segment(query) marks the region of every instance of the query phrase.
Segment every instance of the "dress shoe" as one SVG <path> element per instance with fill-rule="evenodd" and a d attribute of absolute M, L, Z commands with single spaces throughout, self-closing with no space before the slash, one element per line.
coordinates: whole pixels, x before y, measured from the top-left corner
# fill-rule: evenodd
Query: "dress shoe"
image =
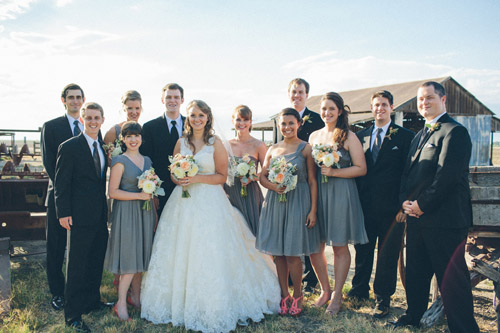
<path fill-rule="evenodd" d="M 400 317 L 399 318 L 396 322 L 392 322 L 395 328 L 403 327 L 407 326 L 411 326 L 418 327 L 419 325 L 419 323 L 412 319 L 412 318 L 409 314 L 405 314 Z"/>
<path fill-rule="evenodd" d="M 66 322 L 66 326 L 73 328 L 77 332 L 91 332 L 90 328 L 80 319 L 74 319 L 76 320 L 71 320 Z"/>
<path fill-rule="evenodd" d="M 352 288 L 347 294 L 348 299 L 349 298 L 356 299 L 360 301 L 364 300 L 368 300 L 369 298 L 369 294 L 368 292 L 364 293 L 359 293 L 355 291 L 354 292 Z"/>
<path fill-rule="evenodd" d="M 64 307 L 64 297 L 62 296 L 53 296 L 51 302 L 51 306 L 56 310 L 62 310 Z"/>
<path fill-rule="evenodd" d="M 389 313 L 389 307 L 380 303 L 376 303 L 375 307 L 372 314 L 374 318 L 380 319 L 386 317 Z"/>
<path fill-rule="evenodd" d="M 100 311 L 106 309 L 111 309 L 114 307 L 115 303 L 113 302 L 101 302 L 103 301 L 99 302 L 92 307 L 88 309 L 86 313 L 89 313 L 95 311 Z"/>

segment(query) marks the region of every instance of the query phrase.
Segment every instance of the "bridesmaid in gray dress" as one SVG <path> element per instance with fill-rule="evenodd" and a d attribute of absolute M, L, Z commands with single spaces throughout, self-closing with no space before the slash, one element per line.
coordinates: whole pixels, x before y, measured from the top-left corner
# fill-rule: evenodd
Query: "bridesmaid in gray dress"
<path fill-rule="evenodd" d="M 237 133 L 237 137 L 229 141 L 232 152 L 229 156 L 243 157 L 246 153 L 255 162 L 256 167 L 262 167 L 267 150 L 264 142 L 253 137 L 250 134 L 252 126 L 252 112 L 246 105 L 239 105 L 234 110 L 232 116 L 233 125 Z M 264 200 L 260 186 L 255 180 L 247 184 L 247 196 L 243 197 L 241 195 L 242 182 L 240 178 L 235 177 L 231 180 L 231 184 L 224 184 L 224 189 L 228 195 L 231 204 L 239 210 L 244 216 L 248 226 L 254 235 L 257 235 L 260 213 L 263 201 Z"/>
<path fill-rule="evenodd" d="M 122 109 L 126 114 L 126 121 L 133 121 L 138 122 L 142 111 L 142 99 L 140 93 L 134 90 L 130 90 L 125 92 L 121 99 L 122 105 Z M 123 121 L 117 124 L 116 124 L 107 131 L 103 139 L 105 144 L 114 143 L 120 136 L 121 128 L 125 121 Z M 110 222 L 112 210 L 112 199 L 108 198 L 108 217 Z M 118 290 L 119 280 L 119 275 L 115 274 L 113 284 Z M 108 162 L 111 166 L 111 162 L 109 159 Z"/>
<path fill-rule="evenodd" d="M 348 274 L 351 260 L 348 244 L 363 244 L 369 242 L 364 226 L 364 219 L 356 185 L 354 178 L 365 175 L 367 168 L 361 144 L 354 132 L 349 131 L 348 114 L 342 98 L 339 94 L 331 92 L 324 95 L 321 100 L 320 114 L 325 124 L 324 128 L 312 133 L 309 139 L 311 145 L 318 144 L 338 144 L 338 151 L 341 155 L 339 162 L 339 168 L 335 168 L 323 166 L 317 170 L 319 180 L 323 174 L 328 176 L 328 183 L 319 182 L 318 207 L 318 223 L 321 233 L 321 262 L 327 263 L 324 255 L 325 243 L 332 246 L 334 257 L 334 269 L 335 283 L 334 292 L 330 295 L 329 285 L 322 288 L 322 292 L 315 305 L 320 307 L 330 299 L 326 312 L 333 315 L 339 312 L 342 302 L 342 289 Z M 328 279 L 328 274 L 326 270 L 318 269 L 323 276 L 317 276 L 321 280 Z"/>
<path fill-rule="evenodd" d="M 295 109 L 287 108 L 280 113 L 279 124 L 284 140 L 272 146 L 268 151 L 260 178 L 261 184 L 268 189 L 262 210 L 260 220 L 259 231 L 256 238 L 256 246 L 258 250 L 274 256 L 281 289 L 281 302 L 279 314 L 283 315 L 288 314 L 294 316 L 300 314 L 302 310 L 302 271 L 301 255 L 312 255 L 320 251 L 320 232 L 316 223 L 317 201 L 317 192 L 316 169 L 311 153 L 311 146 L 297 137 L 301 119 L 299 114 Z M 285 188 L 280 188 L 268 180 L 269 173 L 268 169 L 273 160 L 282 156 L 297 167 L 298 182 L 295 189 L 287 193 L 287 202 L 278 202 L 278 195 L 284 193 Z M 293 295 L 290 300 L 288 280 L 288 271 L 292 280 L 294 288 Z"/>
<path fill-rule="evenodd" d="M 151 200 L 151 195 L 143 192 L 138 188 L 138 177 L 152 166 L 150 158 L 139 153 L 139 148 L 142 142 L 141 135 L 141 126 L 135 122 L 126 122 L 121 129 L 124 145 L 124 154 L 112 158 L 109 186 L 109 196 L 114 200 L 111 220 L 112 224 L 105 261 L 105 268 L 115 274 L 119 275 L 118 300 L 115 306 L 115 313 L 122 320 L 128 320 L 127 302 L 133 306 L 140 307 L 140 290 L 143 272 L 147 270 L 151 254 L 153 238 L 153 230 L 156 219 L 154 210 L 142 210 L 143 200 Z M 127 298 L 127 291 L 131 285 L 131 296 Z"/>

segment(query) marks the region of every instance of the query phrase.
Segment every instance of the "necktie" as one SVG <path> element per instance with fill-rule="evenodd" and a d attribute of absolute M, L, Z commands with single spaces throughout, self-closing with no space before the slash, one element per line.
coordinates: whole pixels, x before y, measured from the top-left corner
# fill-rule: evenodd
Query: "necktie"
<path fill-rule="evenodd" d="M 79 127 L 79 121 L 77 120 L 75 120 L 73 124 L 74 124 L 73 133 L 74 136 L 80 135 L 81 131 Z"/>
<path fill-rule="evenodd" d="M 97 141 L 94 141 L 93 146 L 94 147 L 93 154 L 94 165 L 96 170 L 97 175 L 100 180 L 101 176 L 101 163 L 99 155 Z"/>
<path fill-rule="evenodd" d="M 372 148 L 372 157 L 374 162 L 375 162 L 378 156 L 381 146 L 382 140 L 381 136 L 382 130 L 382 128 L 378 128 L 377 131 L 376 137 L 375 138 L 375 142 Z"/>
<path fill-rule="evenodd" d="M 178 131 L 176 127 L 176 121 L 174 120 L 171 121 L 172 127 L 170 133 L 172 137 L 173 141 L 174 139 L 176 143 L 178 141 L 179 135 Z"/>
<path fill-rule="evenodd" d="M 429 128 L 426 126 L 425 125 L 424 130 L 420 138 L 419 145 L 418 144 L 418 149 L 420 149 L 425 141 L 425 140 L 427 137 L 429 132 Z"/>

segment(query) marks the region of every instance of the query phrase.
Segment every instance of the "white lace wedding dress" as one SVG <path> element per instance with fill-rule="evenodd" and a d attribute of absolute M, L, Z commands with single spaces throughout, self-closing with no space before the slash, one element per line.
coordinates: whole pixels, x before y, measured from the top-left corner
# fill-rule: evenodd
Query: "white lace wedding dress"
<path fill-rule="evenodd" d="M 264 314 L 276 313 L 279 307 L 280 291 L 274 265 L 269 256 L 263 255 L 255 249 L 255 239 L 239 211 L 231 206 L 221 185 L 211 185 L 198 183 L 187 186 L 191 198 L 181 198 L 182 188 L 176 187 L 165 206 L 155 236 L 149 269 L 143 280 L 141 300 L 142 306 L 141 317 L 155 323 L 171 323 L 175 326 L 184 326 L 188 329 L 206 332 L 227 332 L 236 328 L 237 323 L 250 319 L 257 322 L 264 318 Z M 215 170 L 212 145 L 206 145 L 194 156 L 202 174 L 214 174 Z M 193 154 L 186 142 L 181 139 L 181 155 Z"/>

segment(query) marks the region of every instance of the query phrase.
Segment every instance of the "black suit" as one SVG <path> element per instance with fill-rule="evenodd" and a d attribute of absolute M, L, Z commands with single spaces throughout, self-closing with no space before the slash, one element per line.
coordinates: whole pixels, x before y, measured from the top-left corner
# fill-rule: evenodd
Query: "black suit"
<path fill-rule="evenodd" d="M 407 236 L 406 291 L 408 307 L 407 313 L 415 321 L 419 321 L 427 308 L 430 283 L 433 273 L 437 277 L 448 322 L 451 332 L 479 332 L 473 314 L 473 304 L 469 273 L 464 258 L 464 246 L 469 228 L 472 224 L 472 211 L 468 179 L 469 165 L 472 144 L 467 129 L 445 114 L 438 120 L 439 128 L 429 132 L 420 146 L 419 142 L 424 130 L 420 131 L 412 142 L 402 180 L 401 202 L 405 200 L 416 200 L 423 213 L 418 219 L 409 216 L 407 220 Z"/>
<path fill-rule="evenodd" d="M 60 145 L 57 157 L 55 180 L 55 199 L 57 214 L 59 218 L 71 216 L 73 225 L 68 233 L 68 257 L 66 270 L 65 309 L 65 317 L 67 321 L 79 319 L 83 313 L 87 313 L 97 307 L 100 302 L 100 294 L 99 289 L 101 283 L 104 259 L 108 236 L 107 223 L 106 178 L 107 158 L 104 158 L 104 167 L 101 178 L 97 175 L 92 156 L 91 150 L 84 135 L 80 135 L 70 139 Z M 100 144 L 102 150 L 102 140 Z"/>
<path fill-rule="evenodd" d="M 46 203 L 47 209 L 46 234 L 47 258 L 47 276 L 50 292 L 55 296 L 64 296 L 65 280 L 62 270 L 66 245 L 67 231 L 60 224 L 56 214 L 54 198 L 54 185 L 57 152 L 60 144 L 73 136 L 73 131 L 69 124 L 67 116 L 65 115 L 46 122 L 43 126 L 41 133 L 41 147 L 43 163 L 45 169 L 49 177 L 49 180 Z"/>
<path fill-rule="evenodd" d="M 325 125 L 323 121 L 318 113 L 313 112 L 306 107 L 304 112 L 302 116 L 303 119 L 309 116 L 309 119 L 304 122 L 298 132 L 297 135 L 300 139 L 307 142 L 309 141 L 309 137 L 311 133 L 324 127 Z"/>
<path fill-rule="evenodd" d="M 298 138 L 304 141 L 308 142 L 311 133 L 324 127 L 325 125 L 319 114 L 313 112 L 306 107 L 301 119 L 308 117 L 308 120 L 304 121 L 297 134 Z M 310 261 L 309 256 L 305 256 L 305 272 L 303 272 L 308 274 L 304 279 L 308 286 L 313 287 L 317 286 L 318 280 L 313 269 Z"/>
<path fill-rule="evenodd" d="M 359 195 L 363 210 L 366 231 L 370 242 L 362 245 L 355 245 L 356 252 L 355 263 L 355 272 L 352 282 L 352 288 L 349 294 L 367 298 L 370 289 L 369 285 L 373 264 L 375 246 L 378 238 L 378 253 L 376 270 L 373 289 L 378 300 L 389 306 L 391 295 L 395 292 L 397 276 L 397 263 L 402 242 L 402 237 L 404 230 L 404 224 L 398 223 L 394 219 L 400 207 L 399 196 L 401 177 L 408 154 L 410 144 L 415 134 L 391 122 L 384 138 L 376 161 L 374 161 L 371 150 L 373 125 L 357 133 L 359 139 L 364 150 L 367 167 L 367 174 L 356 179 Z M 398 132 L 390 134 L 391 129 Z"/>
<path fill-rule="evenodd" d="M 169 130 L 165 113 L 162 116 L 147 122 L 143 125 L 142 134 L 143 142 L 140 148 L 141 154 L 150 157 L 156 173 L 163 182 L 162 187 L 165 191 L 165 196 L 159 196 L 159 204 L 160 204 L 158 212 L 160 216 L 164 206 L 176 185 L 172 181 L 170 177 L 170 172 L 168 168 L 170 164 L 168 157 L 173 155 L 173 151 L 177 141 L 178 140 L 173 138 Z M 185 121 L 185 117 L 181 116 L 183 126 Z M 183 134 L 179 133 L 179 137 Z"/>

